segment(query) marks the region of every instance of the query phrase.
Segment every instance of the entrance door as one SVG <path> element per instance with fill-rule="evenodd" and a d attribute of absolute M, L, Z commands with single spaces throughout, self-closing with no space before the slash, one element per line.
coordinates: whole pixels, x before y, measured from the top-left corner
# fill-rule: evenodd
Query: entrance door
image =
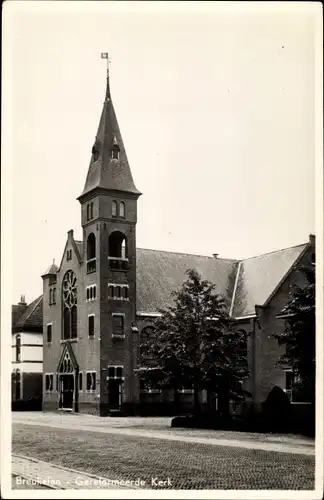
<path fill-rule="evenodd" d="M 108 398 L 109 410 L 115 411 L 119 411 L 121 409 L 122 401 L 122 380 L 120 379 L 109 379 L 108 382 Z"/>
<path fill-rule="evenodd" d="M 73 405 L 74 383 L 74 375 L 72 374 L 63 374 L 59 377 L 61 377 L 61 395 L 62 409 L 72 410 L 73 409 Z"/>

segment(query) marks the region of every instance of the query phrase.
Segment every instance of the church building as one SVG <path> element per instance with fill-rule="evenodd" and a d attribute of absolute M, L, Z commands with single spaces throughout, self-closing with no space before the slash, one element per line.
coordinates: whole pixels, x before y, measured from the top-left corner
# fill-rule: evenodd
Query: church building
<path fill-rule="evenodd" d="M 202 276 L 216 284 L 217 291 L 225 297 L 230 315 L 238 320 L 238 327 L 248 332 L 247 351 L 251 375 L 246 384 L 247 397 L 256 404 L 263 402 L 273 386 L 277 385 L 289 391 L 287 372 L 275 366 L 281 349 L 270 335 L 285 323 L 281 312 L 288 299 L 289 288 L 292 283 L 300 283 L 304 276 L 297 270 L 303 265 L 313 265 L 315 252 L 314 235 L 301 245 L 244 260 L 223 259 L 216 254 L 210 257 L 136 248 L 137 203 L 141 194 L 135 185 L 113 105 L 108 74 L 105 98 L 84 187 L 78 198 L 81 211 L 82 241 L 75 240 L 73 230 L 68 231 L 66 244 L 59 267 L 53 263 L 43 275 L 42 315 L 43 319 L 43 410 L 64 410 L 107 415 L 115 412 L 136 413 L 141 405 L 161 405 L 168 400 L 168 394 L 156 389 L 141 389 L 135 370 L 140 366 L 140 337 L 150 334 L 159 309 L 170 305 L 170 293 L 180 288 L 188 268 L 196 269 Z M 183 405 L 191 405 L 192 391 L 184 388 L 180 395 Z"/>

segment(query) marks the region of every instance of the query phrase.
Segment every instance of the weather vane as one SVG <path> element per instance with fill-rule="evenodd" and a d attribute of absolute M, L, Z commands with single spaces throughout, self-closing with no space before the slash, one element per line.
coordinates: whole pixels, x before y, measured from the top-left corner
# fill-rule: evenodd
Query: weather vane
<path fill-rule="evenodd" d="M 111 63 L 111 61 L 108 56 L 108 53 L 101 53 L 101 57 L 102 59 L 106 59 L 107 61 L 107 72 L 109 72 L 109 63 Z"/>

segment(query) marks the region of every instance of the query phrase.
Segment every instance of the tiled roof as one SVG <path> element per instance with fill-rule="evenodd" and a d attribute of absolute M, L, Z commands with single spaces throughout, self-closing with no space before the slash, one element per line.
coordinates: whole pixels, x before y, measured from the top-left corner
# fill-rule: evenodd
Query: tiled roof
<path fill-rule="evenodd" d="M 245 316 L 255 313 L 255 305 L 264 305 L 267 300 L 308 245 L 308 243 L 250 258 L 242 260 L 239 267 L 239 274 L 237 278 L 237 283 L 234 300 L 232 314 L 236 317 Z"/>
<path fill-rule="evenodd" d="M 43 296 L 40 296 L 27 306 L 16 322 L 12 327 L 21 329 L 28 328 L 28 329 L 37 328 L 43 328 L 43 299 L 42 301 Z"/>
<path fill-rule="evenodd" d="M 181 285 L 187 278 L 186 271 L 192 268 L 197 270 L 203 278 L 213 282 L 216 286 L 216 291 L 224 295 L 227 301 L 229 307 L 233 291 L 237 267 L 237 261 L 211 257 L 137 248 L 137 312 L 155 312 L 172 304 L 171 292 L 179 289 Z"/>
<path fill-rule="evenodd" d="M 27 307 L 27 303 L 26 305 L 20 304 L 16 304 L 18 305 L 12 305 L 12 326 L 14 326 L 16 322 L 17 322 L 19 318 L 25 310 Z"/>

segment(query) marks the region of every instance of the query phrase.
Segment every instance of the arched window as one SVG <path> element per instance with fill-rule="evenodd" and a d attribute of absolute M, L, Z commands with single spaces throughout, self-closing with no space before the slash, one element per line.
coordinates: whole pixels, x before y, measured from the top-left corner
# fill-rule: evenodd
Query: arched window
<path fill-rule="evenodd" d="M 125 204 L 122 200 L 122 202 L 120 202 L 119 207 L 119 215 L 121 218 L 125 218 Z"/>
<path fill-rule="evenodd" d="M 114 199 L 112 202 L 112 216 L 115 217 L 117 216 L 117 203 Z"/>
<path fill-rule="evenodd" d="M 110 268 L 112 269 L 127 270 L 128 266 L 127 260 L 128 254 L 127 241 L 125 235 L 119 231 L 115 231 L 109 235 L 109 254 L 108 259 Z"/>
<path fill-rule="evenodd" d="M 76 277 L 73 271 L 69 270 L 64 276 L 63 281 L 62 293 L 63 311 L 63 339 L 65 340 L 77 337 L 77 292 Z"/>
<path fill-rule="evenodd" d="M 87 240 L 87 261 L 96 257 L 96 239 L 94 233 L 90 233 Z"/>
<path fill-rule="evenodd" d="M 20 335 L 16 335 L 16 362 L 20 362 L 21 360 L 21 337 Z"/>
<path fill-rule="evenodd" d="M 49 292 L 49 304 L 50 306 L 53 302 L 52 295 L 52 289 L 50 289 Z"/>
<path fill-rule="evenodd" d="M 118 231 L 115 231 L 110 235 L 109 240 L 109 256 L 112 257 L 123 258 L 127 258 L 127 244 L 124 234 Z M 122 248 L 125 248 L 124 252 L 123 253 Z M 124 256 L 121 254 L 124 253 Z"/>
<path fill-rule="evenodd" d="M 87 240 L 87 273 L 92 273 L 96 271 L 96 239 L 94 233 L 90 233 Z"/>

